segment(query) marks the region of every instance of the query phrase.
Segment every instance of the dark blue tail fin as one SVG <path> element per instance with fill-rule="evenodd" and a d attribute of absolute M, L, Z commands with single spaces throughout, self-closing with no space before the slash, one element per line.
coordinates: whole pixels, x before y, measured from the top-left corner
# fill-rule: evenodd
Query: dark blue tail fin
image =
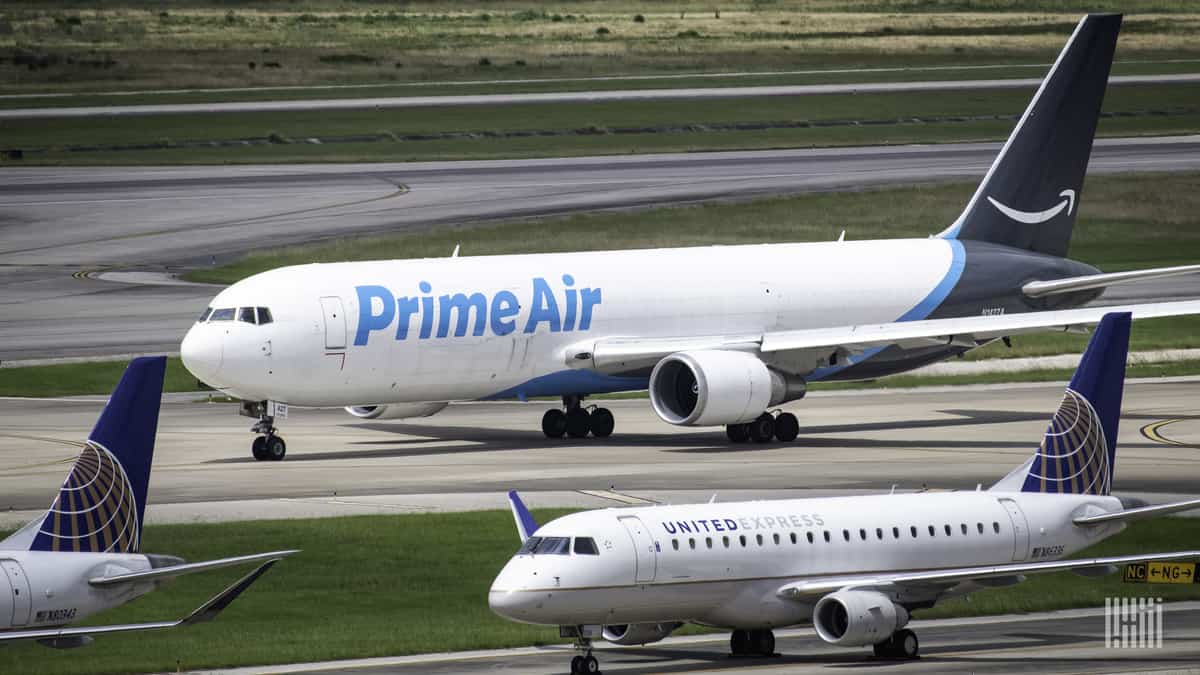
<path fill-rule="evenodd" d="M 44 551 L 106 552 L 134 553 L 138 551 L 151 467 L 166 363 L 166 357 L 145 357 L 135 359 L 129 364 L 80 455 L 35 536 L 29 549 Z"/>
<path fill-rule="evenodd" d="M 1020 490 L 1026 492 L 1108 495 L 1111 488 L 1130 330 L 1131 314 L 1127 313 L 1109 313 L 1103 317 L 1067 389 L 1066 394 L 1029 466 Z"/>

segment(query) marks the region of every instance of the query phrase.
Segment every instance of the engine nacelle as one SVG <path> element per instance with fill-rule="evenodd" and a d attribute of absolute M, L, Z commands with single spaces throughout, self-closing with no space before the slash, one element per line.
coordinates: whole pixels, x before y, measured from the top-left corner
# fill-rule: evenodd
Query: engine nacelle
<path fill-rule="evenodd" d="M 616 625 L 605 625 L 602 632 L 603 639 L 611 643 L 624 646 L 641 645 L 660 641 L 667 637 L 682 624 L 678 623 L 642 623 L 638 624 Z"/>
<path fill-rule="evenodd" d="M 445 402 L 429 402 L 427 403 L 407 403 L 380 405 L 346 407 L 345 411 L 360 419 L 371 420 L 416 418 L 432 416 L 449 405 Z"/>
<path fill-rule="evenodd" d="M 849 590 L 835 592 L 824 597 L 815 605 L 813 613 L 813 625 L 819 637 L 832 644 L 847 646 L 860 646 L 876 644 L 887 639 L 897 630 L 907 624 L 909 617 L 908 611 L 895 603 L 883 593 L 863 590 Z"/>
<path fill-rule="evenodd" d="M 751 353 L 728 350 L 697 350 L 672 354 L 660 360 L 651 373 L 649 384 L 649 393 L 654 410 L 662 420 L 671 424 L 689 426 L 723 425 L 748 422 L 759 416 L 767 407 L 803 397 L 805 389 L 803 380 L 770 370 L 763 361 Z"/>

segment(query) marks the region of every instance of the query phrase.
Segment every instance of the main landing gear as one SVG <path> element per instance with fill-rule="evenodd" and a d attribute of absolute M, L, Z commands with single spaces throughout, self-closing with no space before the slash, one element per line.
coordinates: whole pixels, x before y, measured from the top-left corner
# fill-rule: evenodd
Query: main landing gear
<path fill-rule="evenodd" d="M 581 637 L 575 642 L 575 649 L 581 653 L 573 657 L 571 661 L 571 675 L 598 675 L 600 671 L 599 663 L 592 653 L 591 639 Z"/>
<path fill-rule="evenodd" d="M 878 657 L 892 658 L 915 659 L 919 658 L 919 642 L 915 633 L 907 628 L 894 632 L 887 640 L 874 645 L 874 654 Z"/>
<path fill-rule="evenodd" d="M 743 630 L 739 629 L 732 632 L 730 642 L 731 656 L 774 656 L 775 644 L 775 638 L 773 632 L 768 629 Z"/>
<path fill-rule="evenodd" d="M 610 436 L 614 429 L 615 421 L 610 410 L 600 407 L 583 408 L 582 404 L 583 396 L 577 395 L 563 396 L 563 409 L 554 408 L 545 412 L 542 421 L 542 430 L 547 438 L 561 438 L 565 435 L 574 438 L 585 438 L 590 434 L 595 437 L 602 438 Z"/>
<path fill-rule="evenodd" d="M 779 412 L 774 416 L 769 412 L 765 412 L 756 419 L 747 423 L 726 425 L 726 433 L 729 440 L 736 443 L 751 441 L 758 443 L 766 443 L 774 439 L 784 442 L 791 442 L 799 435 L 799 421 L 793 413 Z"/>
<path fill-rule="evenodd" d="M 242 402 L 241 415 L 259 419 L 250 429 L 254 433 L 262 435 L 256 437 L 252 443 L 252 456 L 259 461 L 279 461 L 283 459 L 286 453 L 286 444 L 283 438 L 277 434 L 277 429 L 274 425 L 274 416 L 267 415 L 267 402 Z"/>

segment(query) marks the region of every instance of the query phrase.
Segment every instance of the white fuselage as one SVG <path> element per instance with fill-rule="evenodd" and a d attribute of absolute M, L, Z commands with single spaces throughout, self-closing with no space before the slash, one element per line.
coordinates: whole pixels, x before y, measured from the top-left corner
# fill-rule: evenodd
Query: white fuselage
<path fill-rule="evenodd" d="M 1119 511 L 1120 501 L 1111 497 L 976 491 L 605 509 L 568 515 L 538 528 L 535 537 L 590 537 L 596 541 L 599 554 L 517 554 L 494 580 L 488 599 L 493 611 L 516 621 L 555 625 L 604 625 L 683 621 L 740 629 L 779 627 L 810 621 L 813 604 L 780 597 L 779 591 L 789 583 L 831 575 L 932 569 L 1058 559 L 1120 531 L 1122 525 L 1086 528 L 1074 526 L 1071 518 L 1087 511 Z M 903 601 L 917 605 L 936 603 L 941 591 L 925 597 L 913 590 Z M 979 587 L 966 583 L 952 592 L 968 592 Z"/>
<path fill-rule="evenodd" d="M 50 628 L 78 622 L 97 613 L 126 603 L 154 589 L 157 585 L 152 581 L 98 587 L 88 584 L 89 579 L 126 573 L 149 570 L 152 565 L 145 555 L 135 554 L 22 551 L 0 550 L 0 630 Z"/>
<path fill-rule="evenodd" d="M 224 290 L 211 301 L 214 312 L 233 309 L 234 319 L 198 322 L 187 335 L 182 350 L 187 367 L 208 384 L 246 400 L 274 400 L 301 406 L 340 406 L 551 395 L 576 382 L 583 393 L 645 388 L 645 377 L 609 377 L 566 368 L 569 347 L 607 337 L 636 336 L 640 338 L 759 334 L 766 331 L 886 322 L 927 316 L 961 274 L 962 244 L 953 240 L 923 239 L 712 247 L 319 264 L 283 268 L 255 275 Z M 269 308 L 273 321 L 262 325 L 236 320 L 244 308 Z"/>

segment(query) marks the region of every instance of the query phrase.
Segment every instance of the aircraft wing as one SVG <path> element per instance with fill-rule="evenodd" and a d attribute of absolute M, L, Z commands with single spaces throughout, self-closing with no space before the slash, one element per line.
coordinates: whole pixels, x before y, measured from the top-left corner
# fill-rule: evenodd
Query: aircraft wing
<path fill-rule="evenodd" d="M 763 352 L 807 351 L 821 353 L 843 352 L 847 354 L 860 353 L 868 349 L 891 346 L 914 347 L 951 344 L 972 347 L 997 338 L 1030 332 L 1061 331 L 1083 332 L 1107 314 L 1114 312 L 1130 312 L 1134 319 L 1141 319 L 1200 314 L 1200 300 L 1080 308 L 999 315 L 936 319 L 768 332 L 755 335 L 741 335 L 668 338 L 610 337 L 573 345 L 565 354 L 566 365 L 576 368 L 588 368 L 606 373 L 621 372 L 652 365 L 664 356 L 680 351 L 699 349 L 717 349 Z"/>
<path fill-rule="evenodd" d="M 8 642 L 24 640 L 36 640 L 50 647 L 66 647 L 79 646 L 83 640 L 95 635 L 171 628 L 205 622 L 212 620 L 281 558 L 277 557 L 264 562 L 251 572 L 209 600 L 186 616 L 178 620 L 131 624 L 118 624 L 103 626 L 72 627 L 0 632 L 0 644 Z"/>
<path fill-rule="evenodd" d="M 1200 558 L 1200 550 L 1025 563 L 1015 563 L 1002 565 L 888 572 L 869 574 L 834 575 L 801 580 L 784 585 L 777 593 L 780 597 L 801 601 L 815 599 L 828 593 L 844 589 L 870 589 L 906 587 L 952 586 L 959 583 L 974 581 L 986 582 L 990 579 L 1019 578 L 1027 574 L 1075 570 L 1085 574 L 1098 571 L 1115 571 L 1116 566 L 1140 562 L 1182 560 Z"/>
<path fill-rule="evenodd" d="M 186 563 L 155 568 L 143 571 L 126 573 L 109 576 L 89 578 L 88 583 L 93 586 L 101 587 L 129 583 L 169 578 L 193 573 L 253 562 L 270 561 L 278 560 L 298 552 L 297 550 L 285 550 L 192 563 Z"/>

